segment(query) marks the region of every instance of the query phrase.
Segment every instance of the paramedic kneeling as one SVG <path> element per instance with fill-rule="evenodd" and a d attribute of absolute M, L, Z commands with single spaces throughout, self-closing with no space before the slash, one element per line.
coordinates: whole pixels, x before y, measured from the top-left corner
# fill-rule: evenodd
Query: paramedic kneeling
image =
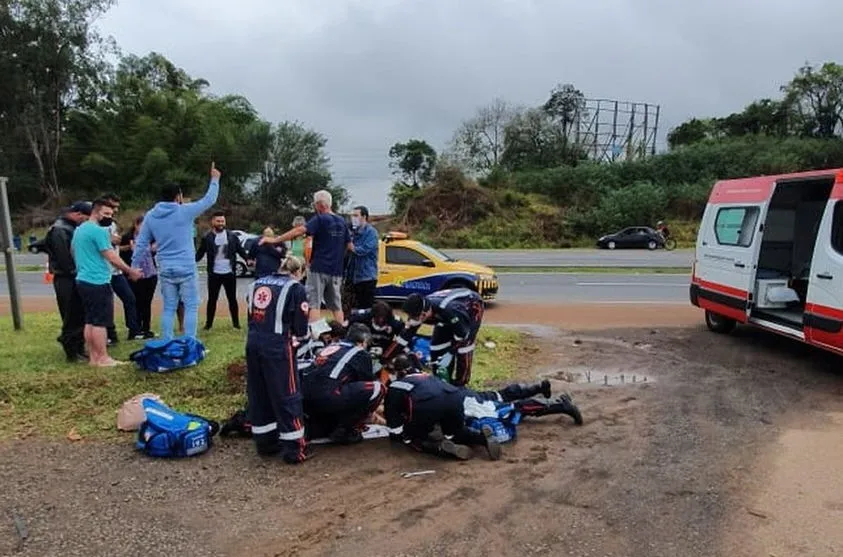
<path fill-rule="evenodd" d="M 292 341 L 294 337 L 301 337 L 308 333 L 308 306 L 304 287 L 300 282 L 304 265 L 300 259 L 291 256 L 284 260 L 278 273 L 257 279 L 251 287 L 248 306 L 248 332 L 246 346 L 248 413 L 258 453 L 262 455 L 281 455 L 288 464 L 301 463 L 307 458 L 300 384 Z"/>
<path fill-rule="evenodd" d="M 472 455 L 471 446 L 484 446 L 493 461 L 501 458 L 501 447 L 492 437 L 493 431 L 485 425 L 482 433 L 475 433 L 467 428 L 463 401 L 465 397 L 463 390 L 426 373 L 410 373 L 390 383 L 384 402 L 384 410 L 391 441 L 399 441 L 419 451 L 440 456 L 451 456 L 467 461 Z M 395 368 L 409 368 L 408 358 L 399 356 L 394 363 Z M 433 440 L 430 435 L 438 424 L 443 435 L 441 440 Z"/>
<path fill-rule="evenodd" d="M 395 341 L 406 350 L 422 323 L 434 324 L 431 342 L 431 352 L 430 356 L 439 377 L 457 386 L 467 385 L 470 381 L 476 337 L 481 326 L 484 312 L 484 302 L 478 293 L 466 288 L 435 292 L 425 297 L 412 293 L 405 302 L 403 308 L 408 315 L 407 325 Z"/>
<path fill-rule="evenodd" d="M 328 434 L 334 443 L 349 444 L 363 441 L 361 430 L 367 419 L 380 404 L 384 394 L 383 386 L 374 377 L 372 359 L 367 350 L 372 334 L 364 324 L 353 324 L 349 328 L 344 341 L 326 346 L 319 354 L 313 366 L 308 369 L 303 381 L 304 407 L 308 418 L 309 434 L 310 438 L 321 437 L 323 432 Z"/>

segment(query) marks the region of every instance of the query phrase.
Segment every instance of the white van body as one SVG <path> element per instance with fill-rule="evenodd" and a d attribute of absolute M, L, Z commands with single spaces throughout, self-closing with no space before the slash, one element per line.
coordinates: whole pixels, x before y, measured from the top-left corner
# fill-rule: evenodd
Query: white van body
<path fill-rule="evenodd" d="M 705 310 L 706 323 L 712 331 L 729 333 L 737 323 L 752 325 L 838 353 L 843 355 L 843 169 L 719 181 L 714 185 L 699 229 L 690 290 L 691 303 Z"/>

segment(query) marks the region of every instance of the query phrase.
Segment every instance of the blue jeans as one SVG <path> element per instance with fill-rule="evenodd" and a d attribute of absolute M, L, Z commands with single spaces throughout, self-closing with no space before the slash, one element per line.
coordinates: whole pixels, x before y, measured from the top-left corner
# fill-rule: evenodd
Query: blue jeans
<path fill-rule="evenodd" d="M 160 289 L 163 300 L 163 309 L 161 320 L 162 339 L 167 340 L 174 338 L 174 323 L 179 302 L 184 304 L 184 322 L 185 336 L 197 337 L 198 325 L 199 294 L 198 279 L 198 274 L 195 267 L 191 269 L 165 269 L 159 270 L 159 281 Z"/>

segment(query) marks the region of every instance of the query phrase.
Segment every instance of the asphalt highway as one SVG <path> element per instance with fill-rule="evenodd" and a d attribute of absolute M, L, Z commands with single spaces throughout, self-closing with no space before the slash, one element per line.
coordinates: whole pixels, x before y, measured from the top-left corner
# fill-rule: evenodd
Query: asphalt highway
<path fill-rule="evenodd" d="M 441 250 L 454 258 L 496 267 L 651 267 L 690 267 L 693 256 L 693 250 L 656 251 L 638 250 L 557 249 L 559 250 Z M 42 265 L 46 263 L 46 256 L 22 253 L 15 256 L 19 265 Z"/>
<path fill-rule="evenodd" d="M 648 274 L 613 274 L 605 273 L 583 274 L 551 273 L 504 273 L 499 275 L 500 291 L 498 300 L 502 302 L 525 303 L 617 303 L 688 304 L 688 275 Z M 20 272 L 18 276 L 21 293 L 23 297 L 44 296 L 53 297 L 53 286 L 43 283 L 43 274 L 36 272 Z M 0 273 L 0 297 L 8 297 L 8 286 L 5 273 Z M 239 279 L 238 292 L 242 298 L 251 279 Z M 200 292 L 207 293 L 204 275 L 200 273 Z"/>

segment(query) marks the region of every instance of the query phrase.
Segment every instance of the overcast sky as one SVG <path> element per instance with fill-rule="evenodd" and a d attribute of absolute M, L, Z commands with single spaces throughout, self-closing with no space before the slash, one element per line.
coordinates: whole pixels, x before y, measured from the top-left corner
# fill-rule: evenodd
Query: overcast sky
<path fill-rule="evenodd" d="M 245 94 L 268 121 L 298 120 L 326 135 L 336 181 L 349 187 L 354 201 L 368 204 L 374 213 L 387 210 L 385 195 L 391 180 L 387 151 L 393 143 L 417 136 L 441 150 L 462 120 L 498 96 L 517 104 L 535 105 L 544 101 L 555 83 L 572 83 L 588 97 L 624 99 L 661 105 L 660 145 L 669 129 L 692 116 L 722 115 L 739 109 L 758 97 L 773 96 L 803 62 L 843 61 L 843 0 L 709 0 L 697 2 L 669 0 L 591 0 L 587 2 L 555 0 L 123 0 L 99 22 L 102 30 L 115 38 L 124 51 L 142 55 L 155 49 L 192 75 L 208 79 L 215 94 Z"/>

